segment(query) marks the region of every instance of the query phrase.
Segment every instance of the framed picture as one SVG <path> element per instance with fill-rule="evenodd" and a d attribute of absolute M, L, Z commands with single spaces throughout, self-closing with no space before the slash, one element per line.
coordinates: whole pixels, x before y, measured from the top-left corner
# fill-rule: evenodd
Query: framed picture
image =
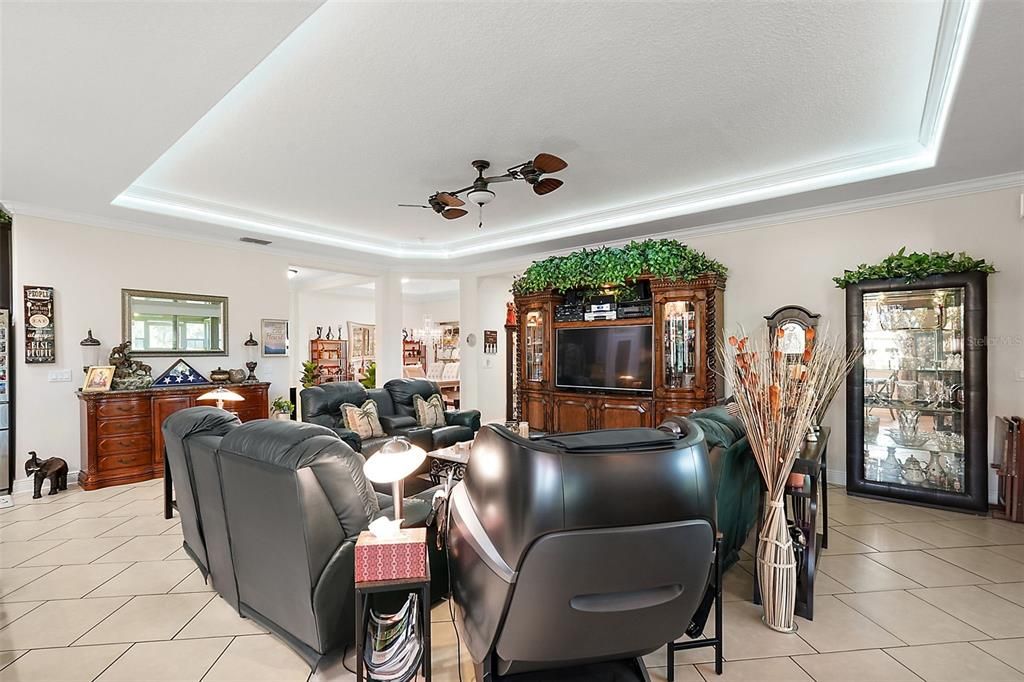
<path fill-rule="evenodd" d="M 82 389 L 82 393 L 103 392 L 109 391 L 113 379 L 115 368 L 114 366 L 92 366 L 88 369 Z"/>
<path fill-rule="evenodd" d="M 289 343 L 289 325 L 288 320 L 274 319 L 261 319 L 261 345 L 263 357 L 288 357 Z"/>
<path fill-rule="evenodd" d="M 375 325 L 371 324 L 356 323 L 350 321 L 347 323 L 350 355 L 351 360 L 355 362 L 367 360 L 373 360 L 375 357 Z"/>

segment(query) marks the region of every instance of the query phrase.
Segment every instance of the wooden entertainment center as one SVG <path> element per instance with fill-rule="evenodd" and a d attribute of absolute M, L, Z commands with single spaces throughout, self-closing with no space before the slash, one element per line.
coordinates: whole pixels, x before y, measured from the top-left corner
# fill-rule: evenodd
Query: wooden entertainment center
<path fill-rule="evenodd" d="M 649 279 L 640 281 L 650 287 L 652 316 L 610 320 L 580 321 L 556 321 L 556 308 L 567 299 L 563 294 L 552 290 L 515 297 L 518 330 L 517 341 L 516 391 L 520 419 L 528 421 L 532 429 L 550 432 L 570 432 L 596 429 L 655 426 L 668 416 L 683 415 L 715 404 L 724 394 L 724 381 L 716 373 L 716 345 L 722 337 L 724 278 L 710 273 L 692 281 Z M 618 390 L 570 388 L 556 386 L 556 330 L 624 326 L 653 326 L 653 380 L 650 390 Z"/>

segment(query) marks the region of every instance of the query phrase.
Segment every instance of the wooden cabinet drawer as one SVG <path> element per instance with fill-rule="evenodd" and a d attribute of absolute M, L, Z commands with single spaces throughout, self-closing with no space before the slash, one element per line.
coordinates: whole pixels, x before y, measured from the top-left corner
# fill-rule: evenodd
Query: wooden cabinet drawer
<path fill-rule="evenodd" d="M 132 416 L 148 416 L 150 413 L 150 401 L 147 399 L 126 399 L 124 400 L 112 400 L 100 402 L 97 406 L 97 416 L 101 418 Z"/>
<path fill-rule="evenodd" d="M 151 464 L 152 458 L 152 454 L 150 450 L 146 450 L 101 457 L 98 459 L 99 471 L 108 471 L 113 469 L 117 469 L 147 466 Z"/>
<path fill-rule="evenodd" d="M 144 450 L 148 451 L 152 451 L 152 442 L 150 433 L 142 433 L 129 435 L 100 438 L 97 444 L 98 453 L 101 457 L 109 455 L 117 455 L 129 452 Z"/>
<path fill-rule="evenodd" d="M 118 436 L 128 434 L 145 434 L 149 432 L 151 428 L 151 422 L 149 416 L 142 416 L 138 417 L 131 417 L 119 419 L 109 419 L 97 421 L 97 432 L 100 437 Z"/>
<path fill-rule="evenodd" d="M 247 409 L 234 412 L 242 422 L 246 422 L 255 420 L 268 418 L 267 414 L 264 414 L 258 409 Z"/>

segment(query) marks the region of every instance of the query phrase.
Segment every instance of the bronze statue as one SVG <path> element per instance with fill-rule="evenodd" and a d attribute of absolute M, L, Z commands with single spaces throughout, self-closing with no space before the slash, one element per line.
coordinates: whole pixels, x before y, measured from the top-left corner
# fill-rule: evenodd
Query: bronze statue
<path fill-rule="evenodd" d="M 112 389 L 117 390 L 148 388 L 154 381 L 151 375 L 152 369 L 149 365 L 130 358 L 130 341 L 126 341 L 121 344 L 112 348 L 109 358 L 109 364 L 115 367 Z"/>
<path fill-rule="evenodd" d="M 50 483 L 49 495 L 56 495 L 58 491 L 67 489 L 68 466 L 65 460 L 56 457 L 43 460 L 39 460 L 36 451 L 29 451 L 30 458 L 25 463 L 26 476 L 34 476 L 34 490 L 33 499 L 42 498 L 41 490 L 43 482 L 48 479 Z"/>

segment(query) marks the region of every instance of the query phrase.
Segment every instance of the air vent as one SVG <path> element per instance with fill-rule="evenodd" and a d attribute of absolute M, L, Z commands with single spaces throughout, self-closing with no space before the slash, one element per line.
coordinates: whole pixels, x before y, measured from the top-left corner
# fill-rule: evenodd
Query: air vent
<path fill-rule="evenodd" d="M 267 240 L 251 237 L 242 237 L 239 241 L 243 242 L 263 246 L 269 245 L 273 242 Z"/>

